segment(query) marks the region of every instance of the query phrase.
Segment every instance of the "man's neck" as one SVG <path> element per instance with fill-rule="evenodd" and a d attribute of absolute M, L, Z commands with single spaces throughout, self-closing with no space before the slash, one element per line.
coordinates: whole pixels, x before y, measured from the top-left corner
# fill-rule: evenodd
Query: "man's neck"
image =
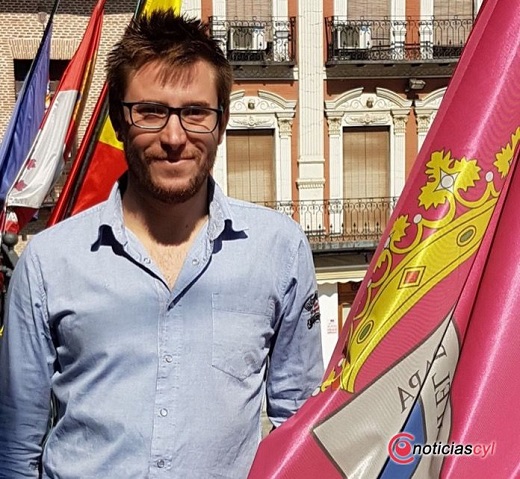
<path fill-rule="evenodd" d="M 129 184 L 123 196 L 123 216 L 124 224 L 142 241 L 146 244 L 151 242 L 158 244 L 175 246 L 189 243 L 207 220 L 208 214 L 208 186 L 206 182 L 203 187 L 191 198 L 182 203 L 168 204 L 147 196 L 141 195 Z"/>

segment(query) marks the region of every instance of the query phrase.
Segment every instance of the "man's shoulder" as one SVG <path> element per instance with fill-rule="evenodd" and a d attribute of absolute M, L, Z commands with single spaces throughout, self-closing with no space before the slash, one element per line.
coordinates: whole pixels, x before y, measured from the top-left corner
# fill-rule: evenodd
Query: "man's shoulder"
<path fill-rule="evenodd" d="M 100 225 L 100 213 L 104 203 L 101 203 L 66 219 L 35 234 L 29 241 L 27 247 L 33 251 L 44 252 L 48 251 L 57 252 L 68 252 L 75 249 L 81 243 L 95 241 Z"/>
<path fill-rule="evenodd" d="M 234 216 L 236 216 L 246 223 L 249 228 L 260 227 L 260 228 L 267 227 L 273 230 L 282 230 L 293 234 L 302 233 L 302 227 L 291 216 L 291 211 L 290 206 L 285 207 L 281 202 L 278 209 L 257 203 L 253 203 L 233 198 L 228 198 L 229 205 Z"/>

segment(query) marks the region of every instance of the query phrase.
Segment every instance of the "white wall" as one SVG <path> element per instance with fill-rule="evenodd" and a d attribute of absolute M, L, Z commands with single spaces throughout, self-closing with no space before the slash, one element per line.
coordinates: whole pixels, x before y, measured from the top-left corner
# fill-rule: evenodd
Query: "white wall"
<path fill-rule="evenodd" d="M 319 301 L 321 318 L 320 322 L 321 328 L 323 354 L 324 366 L 327 367 L 338 339 L 338 302 L 337 285 L 333 283 L 318 284 Z"/>

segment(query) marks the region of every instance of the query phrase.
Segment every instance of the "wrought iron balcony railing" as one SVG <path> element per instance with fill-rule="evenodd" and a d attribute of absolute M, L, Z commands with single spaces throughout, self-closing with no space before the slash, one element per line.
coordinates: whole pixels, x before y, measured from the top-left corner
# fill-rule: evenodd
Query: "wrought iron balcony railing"
<path fill-rule="evenodd" d="M 295 17 L 283 18 L 272 17 L 265 19 L 242 20 L 238 19 L 224 19 L 216 17 L 210 17 L 209 22 L 213 38 L 219 42 L 228 59 L 232 62 L 241 63 L 261 63 L 267 65 L 286 64 L 294 64 L 295 58 Z"/>
<path fill-rule="evenodd" d="M 435 18 L 377 19 L 359 19 L 355 20 L 334 16 L 326 19 L 326 25 L 328 54 L 327 63 L 350 61 L 357 62 L 386 61 L 405 62 L 450 60 L 455 62 L 460 55 L 475 21 L 472 17 Z"/>
<path fill-rule="evenodd" d="M 337 199 L 330 200 L 310 201 L 269 202 L 262 204 L 285 214 L 299 222 L 306 233 L 313 249 L 332 249 L 337 248 L 376 247 L 386 227 L 391 214 L 397 202 L 397 197 L 385 197 L 383 198 Z"/>

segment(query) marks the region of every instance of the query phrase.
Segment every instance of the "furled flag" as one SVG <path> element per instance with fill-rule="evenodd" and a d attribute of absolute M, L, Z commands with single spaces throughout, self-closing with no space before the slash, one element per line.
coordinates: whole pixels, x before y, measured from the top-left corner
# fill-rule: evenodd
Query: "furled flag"
<path fill-rule="evenodd" d="M 41 205 L 61 173 L 66 159 L 72 147 L 87 98 L 94 70 L 101 33 L 105 0 L 99 0 L 93 11 L 82 40 L 72 59 L 71 59 L 48 108 L 37 136 L 28 154 L 24 165 L 8 195 L 6 205 L 8 212 L 8 220 L 12 223 L 5 228 L 17 233 L 30 220 Z M 12 222 L 14 212 L 17 221 Z"/>
<path fill-rule="evenodd" d="M 117 179 L 126 169 L 126 162 L 124 156 L 122 143 L 118 140 L 108 116 L 108 106 L 106 83 L 99 97 L 88 127 L 57 203 L 49 218 L 48 225 L 52 225 L 67 217 L 77 213 L 106 199 L 111 188 Z M 140 2 L 136 10 L 136 14 L 147 13 L 154 10 L 171 8 L 179 12 L 181 8 L 181 0 L 145 0 Z"/>
<path fill-rule="evenodd" d="M 520 282 L 517 205 L 520 200 L 520 172 L 517 167 L 520 139 L 520 2 L 516 0 L 485 0 L 432 126 L 415 163 L 407 183 L 359 291 L 326 372 L 323 383 L 296 414 L 262 441 L 248 479 L 425 478 L 520 477 L 518 429 L 520 413 L 514 399 L 520 395 L 520 377 L 516 372 L 520 342 L 520 322 L 516 320 Z"/>
<path fill-rule="evenodd" d="M 13 112 L 0 146 L 0 207 L 4 204 L 8 192 L 22 167 L 28 152 L 35 138 L 44 115 L 45 109 L 45 101 L 49 76 L 50 55 L 53 19 L 60 0 L 55 0 L 37 52 L 17 98 Z"/>

